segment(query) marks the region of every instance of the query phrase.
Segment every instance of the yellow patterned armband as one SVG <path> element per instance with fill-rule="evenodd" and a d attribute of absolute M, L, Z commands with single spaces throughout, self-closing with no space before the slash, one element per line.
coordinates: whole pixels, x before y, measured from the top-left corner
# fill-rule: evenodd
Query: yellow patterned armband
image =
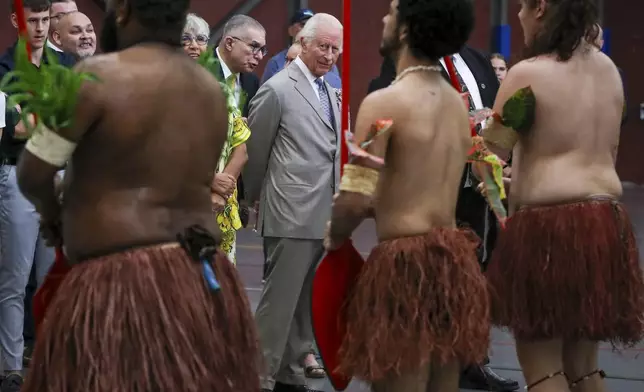
<path fill-rule="evenodd" d="M 362 194 L 366 196 L 371 197 L 375 194 L 379 178 L 379 171 L 377 170 L 357 165 L 349 164 L 344 165 L 344 173 L 342 177 L 339 189 L 342 191 Z"/>
<path fill-rule="evenodd" d="M 494 116 L 488 120 L 488 124 L 483 130 L 483 137 L 486 142 L 507 150 L 512 150 L 512 149 L 518 141 L 519 137 L 518 132 L 511 128 L 505 126 Z"/>

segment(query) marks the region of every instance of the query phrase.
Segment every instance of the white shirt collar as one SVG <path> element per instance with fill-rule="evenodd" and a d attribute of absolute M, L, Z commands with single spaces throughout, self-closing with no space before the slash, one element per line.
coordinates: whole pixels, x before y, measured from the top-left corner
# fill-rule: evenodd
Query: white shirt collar
<path fill-rule="evenodd" d="M 52 49 L 59 52 L 62 52 L 62 50 L 55 45 L 50 39 L 47 39 L 47 46 Z"/>
<path fill-rule="evenodd" d="M 218 46 L 215 50 L 216 52 L 217 57 L 219 58 L 223 74 L 225 81 L 233 73 L 227 65 L 221 55 L 220 54 Z M 236 74 L 237 80 L 239 83 L 239 74 Z"/>
<path fill-rule="evenodd" d="M 462 59 L 459 53 L 456 53 L 451 56 L 452 57 L 454 62 L 456 63 L 457 62 L 462 61 Z M 439 60 L 441 64 L 445 69 L 446 67 L 444 60 L 444 57 L 441 57 Z"/>
<path fill-rule="evenodd" d="M 309 68 L 306 66 L 299 56 L 293 61 L 293 62 L 298 65 L 298 66 L 302 71 L 306 77 L 309 82 L 309 83 L 314 84 L 316 79 L 319 79 L 314 75 L 313 75 Z M 324 80 L 323 77 L 318 78 Z"/>

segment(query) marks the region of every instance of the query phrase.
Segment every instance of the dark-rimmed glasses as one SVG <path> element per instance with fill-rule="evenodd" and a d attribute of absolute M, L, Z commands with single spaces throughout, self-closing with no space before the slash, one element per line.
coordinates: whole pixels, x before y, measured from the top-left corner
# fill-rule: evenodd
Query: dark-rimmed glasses
<path fill-rule="evenodd" d="M 242 39 L 234 36 L 231 36 L 231 38 L 241 42 L 247 45 L 251 50 L 253 55 L 257 55 L 259 53 L 263 54 L 261 55 L 266 57 L 267 53 L 267 49 L 265 45 L 263 46 L 257 43 L 258 42 L 253 42 L 249 43 Z"/>

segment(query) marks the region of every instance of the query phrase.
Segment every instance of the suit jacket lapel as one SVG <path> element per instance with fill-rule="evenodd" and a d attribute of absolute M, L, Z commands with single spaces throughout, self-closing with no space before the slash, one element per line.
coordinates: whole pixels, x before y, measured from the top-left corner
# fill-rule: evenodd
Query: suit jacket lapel
<path fill-rule="evenodd" d="M 291 79 L 295 81 L 295 88 L 316 112 L 321 119 L 329 129 L 334 130 L 328 118 L 322 109 L 319 99 L 308 80 L 297 64 L 292 63 L 287 70 Z"/>
<path fill-rule="evenodd" d="M 327 90 L 328 91 L 331 103 L 331 106 L 335 122 L 335 130 L 341 130 L 341 110 L 340 106 L 341 102 L 338 97 L 338 90 L 334 88 L 325 82 Z"/>

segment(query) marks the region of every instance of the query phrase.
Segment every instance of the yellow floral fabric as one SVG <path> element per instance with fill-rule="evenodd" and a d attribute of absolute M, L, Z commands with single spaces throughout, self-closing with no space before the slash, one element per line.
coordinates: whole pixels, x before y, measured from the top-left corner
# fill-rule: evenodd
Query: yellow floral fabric
<path fill-rule="evenodd" d="M 237 147 L 245 143 L 250 137 L 250 130 L 246 122 L 242 117 L 241 113 L 235 101 L 234 94 L 229 94 L 228 97 L 228 107 L 233 109 L 229 110 L 228 125 L 228 135 L 220 159 L 218 166 L 218 172 L 222 172 L 228 164 L 233 151 Z M 233 193 L 228 199 L 224 208 L 217 216 L 217 221 L 222 232 L 222 242 L 220 246 L 221 250 L 227 254 L 231 262 L 236 263 L 236 258 L 234 252 L 234 246 L 236 239 L 236 231 L 242 228 L 239 212 L 238 197 L 236 188 Z M 235 75 L 231 75 L 227 82 L 232 91 L 234 91 Z"/>

